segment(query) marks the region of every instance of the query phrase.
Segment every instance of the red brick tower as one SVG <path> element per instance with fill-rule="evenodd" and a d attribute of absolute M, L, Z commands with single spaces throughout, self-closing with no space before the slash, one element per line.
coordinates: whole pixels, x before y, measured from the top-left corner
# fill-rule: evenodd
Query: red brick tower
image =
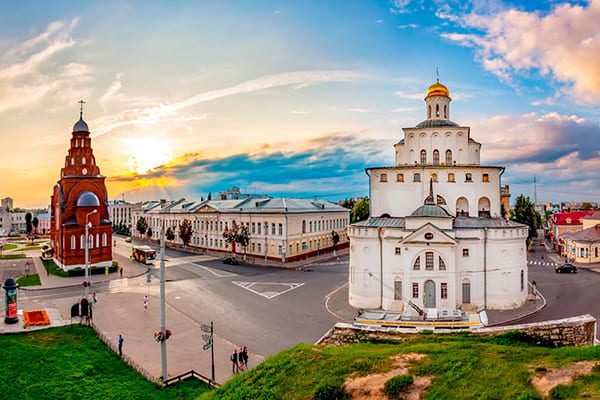
<path fill-rule="evenodd" d="M 108 210 L 107 191 L 105 185 L 105 177 L 101 175 L 93 154 L 88 126 L 82 118 L 82 109 L 79 121 L 74 125 L 70 144 L 70 148 L 66 157 L 65 166 L 61 170 L 60 179 L 54 187 L 51 199 L 51 243 L 54 250 L 54 260 L 56 264 L 65 270 L 81 267 L 85 267 L 85 243 L 84 239 L 86 219 L 90 224 L 88 230 L 89 266 L 109 266 L 112 262 L 112 237 L 111 230 L 112 226 Z"/>

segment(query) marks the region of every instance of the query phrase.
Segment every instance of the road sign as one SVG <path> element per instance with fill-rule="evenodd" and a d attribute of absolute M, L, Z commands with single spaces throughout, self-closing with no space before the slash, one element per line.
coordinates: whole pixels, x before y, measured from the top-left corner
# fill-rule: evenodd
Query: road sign
<path fill-rule="evenodd" d="M 203 350 L 207 350 L 212 347 L 212 343 L 208 344 L 206 344 L 203 346 Z"/>
<path fill-rule="evenodd" d="M 212 333 L 212 330 L 210 325 L 201 325 L 201 329 L 203 332 Z"/>
<path fill-rule="evenodd" d="M 212 336 L 210 335 L 202 335 L 203 340 L 207 342 L 211 342 L 212 340 Z"/>

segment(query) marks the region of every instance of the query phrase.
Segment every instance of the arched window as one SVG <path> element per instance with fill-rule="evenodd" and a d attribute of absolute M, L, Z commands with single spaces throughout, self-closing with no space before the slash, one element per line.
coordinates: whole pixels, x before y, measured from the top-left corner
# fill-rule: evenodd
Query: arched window
<path fill-rule="evenodd" d="M 431 105 L 429 105 L 428 108 L 428 116 L 427 116 L 429 120 L 431 117 Z"/>
<path fill-rule="evenodd" d="M 85 248 L 85 237 L 86 236 L 82 235 L 80 237 L 80 248 L 83 249 Z"/>
<path fill-rule="evenodd" d="M 446 270 L 446 266 L 444 261 L 443 261 L 442 257 L 439 257 L 439 270 Z"/>
<path fill-rule="evenodd" d="M 96 246 L 99 247 L 100 247 L 100 239 L 99 241 L 100 237 L 98 233 L 96 235 Z"/>
<path fill-rule="evenodd" d="M 452 165 L 452 151 L 448 149 L 446 152 L 446 165 Z"/>
<path fill-rule="evenodd" d="M 427 252 L 425 253 L 426 261 L 426 270 L 433 270 L 434 268 L 434 253 L 432 252 Z"/>
<path fill-rule="evenodd" d="M 490 215 L 490 200 L 486 197 L 481 197 L 478 202 L 478 213 L 480 217 L 489 217 Z"/>
<path fill-rule="evenodd" d="M 469 208 L 468 201 L 465 197 L 461 197 L 457 199 L 456 206 L 456 215 L 459 216 L 464 216 L 468 217 L 469 215 Z"/>
<path fill-rule="evenodd" d="M 82 164 L 86 164 L 86 159 L 84 156 L 82 159 Z"/>
<path fill-rule="evenodd" d="M 415 270 L 420 270 L 420 257 L 421 256 L 417 257 L 414 263 L 413 268 Z"/>
<path fill-rule="evenodd" d="M 520 288 L 522 292 L 524 289 L 524 270 L 521 270 L 520 275 Z"/>
<path fill-rule="evenodd" d="M 482 182 L 489 182 L 489 174 L 485 173 L 484 173 L 482 177 Z"/>
<path fill-rule="evenodd" d="M 107 234 L 105 233 L 103 233 L 102 238 L 102 246 L 105 247 L 107 246 Z"/>
<path fill-rule="evenodd" d="M 93 247 L 93 235 L 91 234 L 89 234 L 88 241 L 88 249 L 92 249 Z"/>
<path fill-rule="evenodd" d="M 427 154 L 426 150 L 422 149 L 420 153 L 420 163 L 422 164 L 426 164 L 427 160 Z"/>
<path fill-rule="evenodd" d="M 73 158 L 71 158 L 71 165 L 74 165 L 75 161 L 75 159 Z"/>
<path fill-rule="evenodd" d="M 470 173 L 466 173 L 465 176 L 465 181 L 468 182 L 472 182 L 472 174 Z"/>
<path fill-rule="evenodd" d="M 73 234 L 71 237 L 71 248 L 72 250 L 76 249 L 76 238 Z"/>
<path fill-rule="evenodd" d="M 415 173 L 413 177 L 413 182 L 421 182 L 421 178 L 420 173 Z"/>
<path fill-rule="evenodd" d="M 434 174 L 431 174 L 432 181 L 434 182 L 438 182 L 437 178 L 437 174 L 433 173 Z"/>
<path fill-rule="evenodd" d="M 436 104 L 436 117 L 439 117 L 440 116 L 439 109 L 439 104 Z"/>
<path fill-rule="evenodd" d="M 387 182 L 387 174 L 383 173 L 384 174 L 381 174 L 380 178 L 380 182 Z"/>
<path fill-rule="evenodd" d="M 304 219 L 302 222 L 302 233 L 306 233 L 306 222 Z"/>
<path fill-rule="evenodd" d="M 439 152 L 437 149 L 433 151 L 433 165 L 439 165 L 440 162 L 439 157 Z"/>
<path fill-rule="evenodd" d="M 448 173 L 448 182 L 455 182 L 455 177 L 454 173 Z"/>
<path fill-rule="evenodd" d="M 399 173 L 398 175 L 397 173 L 397 182 L 404 182 L 404 178 L 403 174 Z"/>
<path fill-rule="evenodd" d="M 444 105 L 444 118 L 446 119 L 448 118 L 447 113 L 447 105 Z"/>

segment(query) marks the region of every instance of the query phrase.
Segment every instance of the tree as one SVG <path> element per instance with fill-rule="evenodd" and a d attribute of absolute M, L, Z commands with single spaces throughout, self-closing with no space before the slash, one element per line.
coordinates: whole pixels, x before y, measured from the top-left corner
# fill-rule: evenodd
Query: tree
<path fill-rule="evenodd" d="M 37 234 L 37 229 L 39 224 L 39 220 L 37 216 L 33 218 L 32 222 L 34 234 L 34 236 L 36 232 Z"/>
<path fill-rule="evenodd" d="M 180 225 L 179 230 L 179 234 L 183 242 L 184 246 L 188 244 L 191 240 L 194 231 L 193 230 L 191 222 L 187 219 L 184 219 Z"/>
<path fill-rule="evenodd" d="M 207 198 L 207 200 L 211 201 L 209 200 L 212 200 L 212 195 L 210 191 Z"/>
<path fill-rule="evenodd" d="M 232 224 L 231 228 L 227 229 L 224 230 L 222 235 L 225 240 L 227 244 L 232 246 L 232 252 L 235 256 L 236 249 L 235 248 L 236 239 L 239 229 L 239 228 L 235 222 L 235 221 Z"/>
<path fill-rule="evenodd" d="M 331 233 L 332 240 L 333 244 L 333 252 L 335 256 L 335 247 L 339 241 L 340 239 L 340 237 L 338 233 L 334 230 Z"/>
<path fill-rule="evenodd" d="M 170 241 L 173 241 L 175 238 L 175 234 L 172 229 L 171 227 L 168 227 L 165 233 L 166 239 Z"/>
<path fill-rule="evenodd" d="M 143 236 L 147 231 L 148 229 L 148 224 L 145 218 L 144 217 L 140 217 L 137 222 L 136 224 L 136 228 L 139 233 Z"/>
<path fill-rule="evenodd" d="M 151 238 L 153 234 L 152 228 L 150 226 L 147 231 L 147 234 L 148 238 Z"/>
<path fill-rule="evenodd" d="M 592 210 L 592 204 L 589 202 L 583 202 L 581 207 L 580 210 L 583 211 Z"/>
<path fill-rule="evenodd" d="M 370 206 L 370 201 L 368 198 L 364 198 L 364 199 L 360 201 L 355 203 L 352 212 L 353 216 L 351 222 L 358 222 L 369 218 Z"/>
<path fill-rule="evenodd" d="M 249 243 L 249 236 L 250 238 L 248 227 L 246 226 L 242 226 L 238 231 L 238 232 L 235 239 L 236 243 L 240 245 L 244 250 L 244 255 L 245 255 L 247 247 Z"/>
<path fill-rule="evenodd" d="M 341 202 L 341 206 L 348 209 L 353 210 L 354 206 L 356 202 L 352 199 L 346 199 Z M 351 212 L 350 217 L 350 221 L 354 220 L 353 219 L 353 212 Z"/>
<path fill-rule="evenodd" d="M 527 240 L 527 244 L 531 243 L 532 240 L 537 237 L 537 231 L 541 225 L 541 216 L 535 209 L 535 205 L 529 198 L 521 194 L 517 197 L 515 206 L 513 210 L 511 210 L 511 219 L 517 222 L 527 225 L 529 229 Z"/>
<path fill-rule="evenodd" d="M 26 228 L 26 232 L 29 236 L 31 234 L 32 230 L 32 214 L 29 212 L 27 212 L 25 216 Z"/>

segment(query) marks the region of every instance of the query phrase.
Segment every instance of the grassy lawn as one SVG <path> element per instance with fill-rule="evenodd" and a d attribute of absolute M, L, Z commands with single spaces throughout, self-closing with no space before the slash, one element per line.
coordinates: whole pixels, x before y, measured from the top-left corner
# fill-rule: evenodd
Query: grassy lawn
<path fill-rule="evenodd" d="M 0 258 L 3 259 L 17 259 L 26 258 L 26 255 L 24 254 L 20 254 L 20 253 L 18 254 L 3 254 Z"/>
<path fill-rule="evenodd" d="M 20 286 L 34 286 L 41 285 L 41 282 L 38 274 L 32 274 L 28 276 L 23 276 L 17 279 L 16 283 Z"/>
<path fill-rule="evenodd" d="M 164 388 L 147 380 L 123 361 L 103 343 L 91 328 L 75 325 L 70 327 L 54 328 L 25 334 L 11 335 L 0 335 L 0 387 L 8 397 L 42 400 L 57 399 L 147 399 L 151 400 L 174 399 L 194 399 L 209 389 L 207 385 L 195 379 Z M 14 396 L 7 395 L 9 388 L 15 389 Z"/>
<path fill-rule="evenodd" d="M 588 347 L 551 349 L 527 342 L 513 332 L 501 336 L 486 338 L 460 334 L 444 335 L 423 334 L 400 343 L 393 342 L 356 344 L 340 347 L 329 347 L 301 344 L 271 357 L 252 370 L 230 380 L 217 390 L 200 395 L 200 400 L 223 399 L 313 399 L 317 388 L 325 382 L 340 387 L 349 375 L 363 376 L 389 371 L 395 368 L 390 357 L 404 353 L 421 353 L 427 356 L 410 362 L 409 371 L 414 376 L 432 376 L 432 382 L 422 398 L 429 399 L 542 399 L 530 381 L 536 372 L 582 360 L 600 360 L 600 347 Z M 560 391 L 567 396 L 561 398 L 600 397 L 600 367 L 595 367 L 591 374 L 576 378 L 574 382 Z"/>
<path fill-rule="evenodd" d="M 18 247 L 16 244 L 8 243 L 3 245 L 3 250 L 10 250 L 14 249 Z"/>
<path fill-rule="evenodd" d="M 40 246 L 27 246 L 23 248 L 23 251 L 40 250 L 43 248 Z"/>
<path fill-rule="evenodd" d="M 53 260 L 42 260 L 43 263 L 46 270 L 50 274 L 57 276 L 64 277 L 69 277 L 69 274 L 65 271 L 58 267 Z"/>

